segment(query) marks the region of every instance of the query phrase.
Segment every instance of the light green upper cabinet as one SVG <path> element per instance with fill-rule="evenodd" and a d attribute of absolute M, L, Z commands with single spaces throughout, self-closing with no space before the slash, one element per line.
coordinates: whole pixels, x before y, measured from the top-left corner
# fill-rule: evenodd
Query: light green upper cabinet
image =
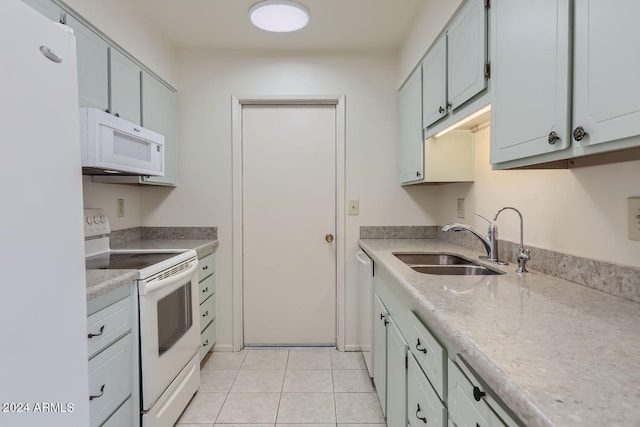
<path fill-rule="evenodd" d="M 563 152 L 570 144 L 569 136 L 570 50 L 570 9 L 569 0 L 545 0 L 535 1 L 493 0 L 491 9 L 492 35 L 491 145 L 490 160 L 493 164 L 541 154 Z"/>
<path fill-rule="evenodd" d="M 148 184 L 171 185 L 177 185 L 178 151 L 178 126 L 177 93 L 145 71 L 142 71 L 142 126 L 164 135 L 165 139 L 165 175 L 161 177 L 144 177 L 142 182 Z"/>
<path fill-rule="evenodd" d="M 425 128 L 444 117 L 448 111 L 447 92 L 447 39 L 445 35 L 438 39 L 426 55 L 422 63 L 422 72 L 423 90 L 422 95 L 423 117 L 422 126 Z"/>
<path fill-rule="evenodd" d="M 450 108 L 455 110 L 474 96 L 486 88 L 487 82 L 485 75 L 485 65 L 487 58 L 487 16 L 484 0 L 470 0 L 460 12 L 447 32 L 447 68 L 448 96 Z"/>
<path fill-rule="evenodd" d="M 572 1 L 568 0 L 547 0 L 534 2 L 507 0 L 493 0 L 491 20 L 492 24 L 491 38 L 492 62 L 491 163 L 498 169 L 543 165 L 538 167 L 570 167 L 638 158 L 639 152 L 609 153 L 617 150 L 640 147 L 640 58 L 636 54 L 640 31 L 634 20 L 640 13 L 640 3 L 632 0 L 622 0 L 613 5 L 603 0 Z M 604 157 L 589 156 L 610 152 Z"/>
<path fill-rule="evenodd" d="M 400 153 L 401 183 L 405 184 L 415 181 L 421 180 L 423 176 L 423 149 L 424 145 L 422 135 L 422 82 L 421 67 L 417 67 L 413 72 L 409 78 L 401 88 L 399 92 L 399 111 Z"/>
<path fill-rule="evenodd" d="M 76 37 L 78 70 L 78 85 L 80 107 L 94 107 L 105 111 L 109 111 L 109 44 L 97 34 L 71 15 L 67 15 L 66 20 L 66 24 L 73 29 Z"/>
<path fill-rule="evenodd" d="M 108 111 L 136 124 L 140 124 L 140 76 L 141 68 L 93 31 L 71 15 L 67 15 L 66 22 L 73 29 L 76 36 L 78 65 L 79 96 L 80 106 L 85 107 L 94 107 L 104 111 Z"/>
<path fill-rule="evenodd" d="M 423 127 L 428 128 L 446 117 L 455 115 L 456 110 L 487 88 L 487 76 L 485 76 L 485 66 L 487 59 L 487 15 L 484 0 L 468 0 L 457 14 L 445 33 L 435 42 L 423 60 Z"/>
<path fill-rule="evenodd" d="M 581 0 L 575 2 L 574 68 L 573 131 L 579 127 L 583 128 L 586 134 L 582 140 L 575 139 L 576 154 L 587 154 L 604 149 L 594 146 L 607 142 L 640 135 L 640 57 L 638 53 L 640 38 L 640 26 L 637 21 L 640 14 L 640 3 L 636 0 L 623 0 L 612 2 L 601 0 Z"/>
<path fill-rule="evenodd" d="M 110 93 L 110 112 L 129 121 L 141 125 L 141 68 L 130 59 L 116 49 L 110 48 L 109 67 L 110 77 L 109 81 Z"/>

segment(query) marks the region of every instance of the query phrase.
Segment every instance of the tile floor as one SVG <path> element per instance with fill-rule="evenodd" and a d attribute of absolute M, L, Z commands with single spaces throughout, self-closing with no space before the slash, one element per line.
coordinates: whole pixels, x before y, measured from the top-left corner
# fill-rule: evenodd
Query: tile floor
<path fill-rule="evenodd" d="M 253 349 L 239 352 L 213 352 L 202 369 L 200 389 L 178 421 L 175 427 L 205 427 L 243 424 L 264 427 L 286 425 L 290 427 L 313 424 L 309 427 L 384 427 L 385 421 L 374 389 L 368 376 L 361 352 L 341 352 L 331 349 L 293 349 L 289 350 Z"/>

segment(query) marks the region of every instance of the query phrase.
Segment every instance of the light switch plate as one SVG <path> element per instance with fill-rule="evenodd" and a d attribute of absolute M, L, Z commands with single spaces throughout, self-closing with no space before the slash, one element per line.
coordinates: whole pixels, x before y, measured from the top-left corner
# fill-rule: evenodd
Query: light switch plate
<path fill-rule="evenodd" d="M 457 218 L 464 218 L 465 216 L 465 199 L 463 198 L 458 198 L 457 201 Z"/>
<path fill-rule="evenodd" d="M 348 215 L 359 215 L 359 200 L 349 200 L 348 203 Z"/>
<path fill-rule="evenodd" d="M 124 199 L 117 199 L 117 217 L 121 218 L 125 216 L 125 210 L 124 203 Z"/>
<path fill-rule="evenodd" d="M 629 240 L 635 240 L 640 241 L 640 197 L 631 197 L 627 199 L 628 203 L 628 236 Z"/>

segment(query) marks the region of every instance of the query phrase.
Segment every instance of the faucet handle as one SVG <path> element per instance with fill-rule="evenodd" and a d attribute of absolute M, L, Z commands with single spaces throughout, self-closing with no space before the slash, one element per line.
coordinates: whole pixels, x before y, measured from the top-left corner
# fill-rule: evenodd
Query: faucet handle
<path fill-rule="evenodd" d="M 530 249 L 525 249 L 521 248 L 517 257 L 518 265 L 518 269 L 517 267 L 516 272 L 520 273 L 529 272 L 526 268 L 526 264 L 531 258 L 530 251 L 531 253 Z"/>
<path fill-rule="evenodd" d="M 473 212 L 475 213 L 473 214 L 483 219 L 489 223 L 491 225 L 493 225 L 493 222 L 488 219 L 482 215 L 477 212 Z"/>

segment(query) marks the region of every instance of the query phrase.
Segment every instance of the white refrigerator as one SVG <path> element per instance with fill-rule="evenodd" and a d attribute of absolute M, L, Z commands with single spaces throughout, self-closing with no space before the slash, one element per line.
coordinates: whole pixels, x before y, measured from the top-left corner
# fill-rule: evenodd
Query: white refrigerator
<path fill-rule="evenodd" d="M 0 12 L 4 22 L 0 26 L 0 345 L 0 426 L 41 426 L 88 427 L 89 421 L 85 267 L 84 263 L 83 212 L 75 38 L 70 32 L 45 18 L 18 0 L 1 0 Z"/>

